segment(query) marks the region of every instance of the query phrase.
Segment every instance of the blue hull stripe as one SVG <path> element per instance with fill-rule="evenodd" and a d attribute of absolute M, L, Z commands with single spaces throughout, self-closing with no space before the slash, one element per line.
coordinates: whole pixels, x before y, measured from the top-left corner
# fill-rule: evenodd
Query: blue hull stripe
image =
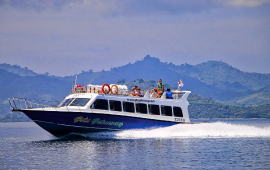
<path fill-rule="evenodd" d="M 112 116 L 125 117 L 139 119 L 153 120 L 156 121 L 171 122 L 177 124 L 185 123 L 184 124 L 186 123 L 184 122 L 174 122 L 166 120 L 161 120 L 146 118 L 138 117 L 134 117 L 127 115 L 118 115 L 107 113 L 99 113 L 95 112 L 91 113 L 87 112 L 69 112 L 53 111 L 46 111 L 40 110 L 42 111 L 26 110 L 16 110 L 22 112 L 26 114 L 25 112 L 36 112 L 37 114 L 41 114 L 43 112 L 53 112 L 57 113 L 72 114 L 80 115 L 84 114 L 89 115 L 91 114 L 104 115 Z M 152 115 L 155 116 L 160 116 L 158 115 Z M 143 113 L 142 115 L 144 115 Z M 166 117 L 165 115 L 164 117 Z"/>
<path fill-rule="evenodd" d="M 98 130 L 102 131 L 106 130 L 104 131 L 118 131 L 123 129 L 118 129 L 104 128 L 89 127 L 83 126 L 77 126 L 71 125 L 61 124 L 57 124 L 51 122 L 47 122 L 38 120 L 33 120 L 34 122 L 38 124 L 39 123 L 56 124 L 55 125 L 60 126 L 66 126 L 76 128 L 81 128 L 90 129 L 94 129 L 94 131 L 98 131 Z"/>
<path fill-rule="evenodd" d="M 56 136 L 60 136 L 65 135 L 71 132 L 82 133 L 96 132 L 107 131 L 115 131 L 133 129 L 141 129 L 163 127 L 170 126 L 181 123 L 179 122 L 173 122 L 161 120 L 154 120 L 150 119 L 133 117 L 117 115 L 106 114 L 94 113 L 72 112 L 45 111 L 27 110 L 20 110 L 24 113 L 31 119 L 41 127 L 52 134 Z"/>

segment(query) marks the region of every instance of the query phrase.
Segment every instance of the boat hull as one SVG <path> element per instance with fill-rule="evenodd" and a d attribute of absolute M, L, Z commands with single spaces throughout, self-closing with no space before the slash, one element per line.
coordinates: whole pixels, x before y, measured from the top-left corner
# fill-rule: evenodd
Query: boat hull
<path fill-rule="evenodd" d="M 180 123 L 178 122 L 173 122 L 161 120 L 141 118 L 135 117 L 115 115 L 111 114 L 97 113 L 71 112 L 53 111 L 47 111 L 41 110 L 43 111 L 31 110 L 20 110 L 25 114 L 37 124 L 45 130 L 54 135 L 58 137 L 66 135 L 70 133 L 89 133 L 94 132 L 115 131 L 135 129 L 142 129 L 163 127 L 170 126 Z"/>

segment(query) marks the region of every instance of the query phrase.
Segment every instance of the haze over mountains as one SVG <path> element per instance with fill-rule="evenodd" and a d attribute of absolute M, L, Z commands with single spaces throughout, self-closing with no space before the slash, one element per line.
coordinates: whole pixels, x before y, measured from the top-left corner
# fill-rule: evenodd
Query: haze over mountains
<path fill-rule="evenodd" d="M 221 61 L 210 61 L 195 65 L 184 64 L 180 65 L 175 65 L 172 63 L 163 63 L 157 58 L 151 57 L 148 55 L 141 60 L 134 63 L 130 63 L 121 67 L 113 68 L 109 71 L 93 72 L 90 67 L 88 71 L 82 71 L 82 73 L 78 74 L 77 83 L 84 86 L 88 84 L 100 84 L 107 83 L 111 84 L 115 83 L 120 79 L 126 79 L 126 81 L 132 81 L 141 78 L 145 80 L 151 80 L 158 81 L 160 78 L 172 88 L 177 88 L 177 83 L 180 79 L 185 83 L 181 90 L 190 90 L 194 94 L 198 94 L 205 97 L 214 99 L 214 100 L 235 105 L 255 105 L 270 104 L 270 74 L 253 73 L 243 72 Z M 1 103 L 5 102 L 8 97 L 20 97 L 41 99 L 50 100 L 62 100 L 70 91 L 73 81 L 75 81 L 75 75 L 71 76 L 61 77 L 51 76 L 47 73 L 42 75 L 34 72 L 26 68 L 22 68 L 18 66 L 12 66 L 8 64 L 0 64 L 0 81 L 1 87 L 6 87 L 0 93 L 0 99 Z"/>

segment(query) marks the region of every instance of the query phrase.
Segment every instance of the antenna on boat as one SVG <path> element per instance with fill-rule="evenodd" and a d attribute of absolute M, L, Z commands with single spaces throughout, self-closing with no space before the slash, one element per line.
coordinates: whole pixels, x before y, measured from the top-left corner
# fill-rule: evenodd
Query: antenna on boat
<path fill-rule="evenodd" d="M 77 84 L 76 85 L 77 79 L 77 75 L 76 73 L 75 83 L 74 88 L 75 88 Z"/>
<path fill-rule="evenodd" d="M 74 93 L 74 84 L 73 86 L 74 82 L 73 80 L 72 83 L 71 93 Z"/>

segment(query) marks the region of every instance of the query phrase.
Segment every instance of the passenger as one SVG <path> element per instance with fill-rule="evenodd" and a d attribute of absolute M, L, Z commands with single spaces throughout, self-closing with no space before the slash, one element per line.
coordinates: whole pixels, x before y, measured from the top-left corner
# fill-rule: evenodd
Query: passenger
<path fill-rule="evenodd" d="M 154 94 L 153 89 L 151 89 L 150 92 L 149 97 L 151 98 L 155 97 L 153 96 Z"/>
<path fill-rule="evenodd" d="M 138 92 L 138 86 L 135 86 L 133 92 L 132 96 L 137 96 Z"/>
<path fill-rule="evenodd" d="M 163 84 L 161 79 L 159 79 L 158 88 L 154 88 L 154 89 L 157 93 L 157 94 L 156 98 L 160 98 L 161 96 L 164 92 L 164 84 Z"/>
<path fill-rule="evenodd" d="M 181 94 L 181 92 L 171 92 L 169 87 L 168 89 L 167 87 L 166 98 L 169 99 L 173 99 L 172 94 Z"/>
<path fill-rule="evenodd" d="M 136 89 L 139 90 L 136 92 L 138 92 L 136 96 L 137 97 L 142 97 L 142 95 L 140 91 L 140 88 Z"/>

